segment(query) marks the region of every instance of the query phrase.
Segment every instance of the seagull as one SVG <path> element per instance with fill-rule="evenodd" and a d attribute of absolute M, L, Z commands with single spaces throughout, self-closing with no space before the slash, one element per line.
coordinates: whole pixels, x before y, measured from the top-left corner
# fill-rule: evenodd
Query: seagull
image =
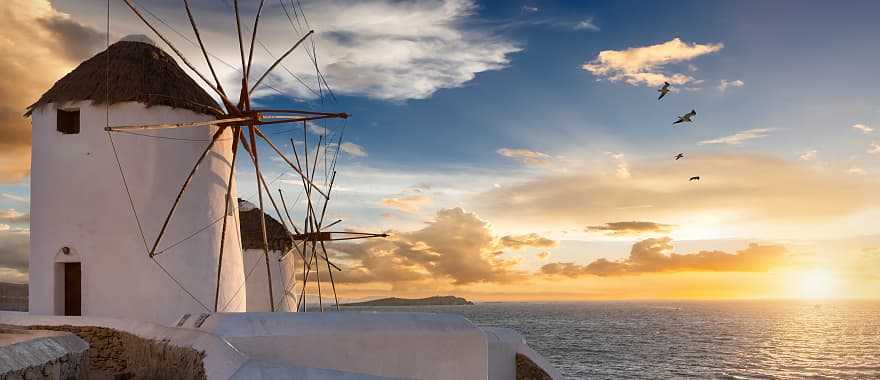
<path fill-rule="evenodd" d="M 688 113 L 678 117 L 678 120 L 673 123 L 673 125 L 676 124 L 686 122 L 692 122 L 692 117 L 696 116 L 696 112 L 697 111 L 693 110 Z"/>
<path fill-rule="evenodd" d="M 685 156 L 684 153 L 679 153 L 674 157 L 676 161 L 677 160 L 678 160 L 684 157 Z"/>
<path fill-rule="evenodd" d="M 660 92 L 660 97 L 659 95 L 658 100 L 662 99 L 666 94 L 670 92 L 669 88 L 670 84 L 668 82 L 664 82 L 663 86 L 659 89 L 656 91 Z"/>
<path fill-rule="evenodd" d="M 692 176 L 694 177 L 690 177 L 689 181 L 699 181 L 700 179 L 700 177 L 698 176 Z"/>

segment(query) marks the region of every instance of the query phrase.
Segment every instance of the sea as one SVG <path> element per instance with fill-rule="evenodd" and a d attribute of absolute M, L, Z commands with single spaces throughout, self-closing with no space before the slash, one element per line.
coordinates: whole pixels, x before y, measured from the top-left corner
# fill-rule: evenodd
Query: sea
<path fill-rule="evenodd" d="M 568 379 L 664 379 L 687 378 L 714 379 L 880 379 L 880 301 L 668 301 L 658 302 L 482 303 L 464 306 L 384 307 L 345 308 L 351 310 L 426 312 L 460 314 L 479 326 L 507 327 L 520 332 L 532 348 L 543 355 Z"/>

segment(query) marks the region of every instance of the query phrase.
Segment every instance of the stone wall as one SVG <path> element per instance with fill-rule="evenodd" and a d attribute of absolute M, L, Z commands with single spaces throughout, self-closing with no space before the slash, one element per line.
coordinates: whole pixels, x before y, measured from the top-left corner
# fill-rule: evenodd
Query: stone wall
<path fill-rule="evenodd" d="M 61 325 L 63 326 L 30 326 L 31 329 L 64 331 L 72 333 L 87 341 L 91 348 L 88 355 L 89 371 L 90 378 L 105 379 L 206 379 L 203 361 L 204 353 L 191 348 L 174 346 L 167 342 L 144 339 L 129 333 L 102 327 Z"/>
<path fill-rule="evenodd" d="M 88 368 L 88 344 L 73 334 L 53 331 L 31 331 L 18 328 L 2 327 L 0 331 L 0 379 L 20 380 L 33 379 L 63 379 L 67 380 L 86 379 Z"/>

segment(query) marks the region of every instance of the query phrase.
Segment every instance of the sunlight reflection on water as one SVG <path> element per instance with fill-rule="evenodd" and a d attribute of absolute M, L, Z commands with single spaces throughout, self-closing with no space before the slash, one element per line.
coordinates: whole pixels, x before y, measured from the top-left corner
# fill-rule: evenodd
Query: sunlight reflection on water
<path fill-rule="evenodd" d="M 466 306 L 395 308 L 367 308 L 370 310 L 460 313 L 478 325 L 508 327 L 521 332 L 532 348 L 546 356 L 568 378 L 671 378 L 680 377 L 745 379 L 752 378 L 880 378 L 880 302 L 836 301 L 752 301 L 684 302 L 501 303 L 491 303 Z"/>

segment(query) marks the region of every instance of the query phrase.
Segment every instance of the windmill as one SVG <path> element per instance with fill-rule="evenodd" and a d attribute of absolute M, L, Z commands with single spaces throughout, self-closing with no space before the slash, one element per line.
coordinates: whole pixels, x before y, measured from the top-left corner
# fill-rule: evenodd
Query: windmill
<path fill-rule="evenodd" d="M 200 50 L 210 71 L 211 79 L 200 72 L 173 43 L 145 17 L 144 12 L 158 18 L 144 7 L 135 6 L 134 0 L 122 0 L 135 15 L 221 100 L 224 109 L 217 109 L 217 120 L 139 125 L 108 125 L 105 129 L 112 140 L 113 133 L 133 133 L 137 131 L 194 128 L 216 128 L 207 145 L 192 166 L 168 210 L 157 236 L 147 247 L 147 254 L 152 259 L 162 252 L 159 247 L 190 183 L 214 145 L 226 131 L 232 131 L 232 159 L 226 185 L 224 216 L 229 214 L 239 144 L 253 164 L 257 179 L 258 206 L 261 212 L 260 223 L 271 310 L 275 311 L 277 305 L 273 294 L 268 241 L 267 237 L 264 199 L 268 199 L 293 242 L 292 248 L 277 260 L 286 260 L 294 251 L 303 262 L 301 293 L 297 300 L 297 310 L 305 310 L 305 293 L 311 273 L 315 272 L 320 309 L 324 310 L 321 294 L 319 262 L 323 260 L 326 264 L 337 310 L 338 306 L 333 270 L 340 271 L 340 267 L 333 264 L 325 246 L 329 241 L 385 237 L 385 234 L 328 230 L 342 220 L 324 225 L 325 217 L 336 176 L 336 164 L 344 133 L 339 134 L 332 161 L 328 165 L 328 145 L 324 135 L 320 135 L 313 159 L 309 160 L 308 139 L 309 123 L 327 119 L 347 119 L 349 115 L 343 112 L 321 112 L 305 110 L 252 107 L 251 97 L 273 70 L 315 33 L 313 29 L 302 34 L 300 38 L 268 67 L 255 81 L 251 81 L 251 71 L 260 18 L 264 7 L 264 0 L 260 1 L 255 17 L 248 47 L 242 33 L 242 26 L 238 0 L 233 0 L 238 45 L 241 64 L 241 86 L 238 103 L 233 103 L 219 80 L 211 60 L 212 55 L 205 46 L 188 0 L 183 0 L 185 10 Z M 307 209 L 300 229 L 294 221 L 279 189 L 279 196 L 287 220 L 283 216 L 261 171 L 258 138 L 274 152 L 301 180 Z M 305 148 L 301 156 L 291 138 L 293 160 L 262 130 L 262 126 L 297 126 L 302 124 Z M 225 239 L 228 227 L 228 218 L 223 217 L 218 259 L 214 311 L 220 311 L 219 298 Z M 312 38 L 312 50 L 307 52 L 315 66 L 319 92 L 323 101 L 324 89 L 332 97 L 332 91 L 318 68 L 315 45 Z M 295 25 L 285 2 L 281 0 L 281 4 L 295 31 L 303 30 L 299 15 L 308 24 L 299 1 L 289 4 L 298 20 Z M 323 153 L 325 175 L 324 186 L 319 186 L 315 177 L 321 152 Z M 285 294 L 297 284 L 292 277 L 285 286 Z M 109 5 L 108 1 L 108 50 L 109 46 Z M 117 163 L 124 178 L 117 156 Z"/>

